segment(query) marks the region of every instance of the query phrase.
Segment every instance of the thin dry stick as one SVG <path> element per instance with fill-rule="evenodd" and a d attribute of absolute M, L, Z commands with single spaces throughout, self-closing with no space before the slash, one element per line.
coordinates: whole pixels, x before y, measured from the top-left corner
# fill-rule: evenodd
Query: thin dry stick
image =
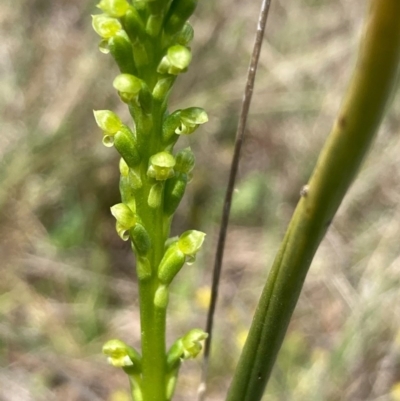
<path fill-rule="evenodd" d="M 248 75 L 243 98 L 241 111 L 236 135 L 234 152 L 231 165 L 229 179 L 225 197 L 218 241 L 214 265 L 210 304 L 208 312 L 206 327 L 205 331 L 209 334 L 205 343 L 201 383 L 198 390 L 198 401 L 205 400 L 206 384 L 211 346 L 214 315 L 218 296 L 218 290 L 222 266 L 227 230 L 230 214 L 233 192 L 238 169 L 242 145 L 244 139 L 246 124 L 253 92 L 254 85 L 263 38 L 271 1 L 272 0 L 263 0 L 260 12 L 253 51 L 248 71 Z"/>

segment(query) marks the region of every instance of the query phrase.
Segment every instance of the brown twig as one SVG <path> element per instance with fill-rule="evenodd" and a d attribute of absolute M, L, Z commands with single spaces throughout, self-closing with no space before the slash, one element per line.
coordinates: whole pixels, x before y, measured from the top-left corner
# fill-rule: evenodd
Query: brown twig
<path fill-rule="evenodd" d="M 229 179 L 224 202 L 221 222 L 216 253 L 214 265 L 210 304 L 208 312 L 206 327 L 205 331 L 209 334 L 205 343 L 201 383 L 198 390 L 198 401 L 205 400 L 206 384 L 211 346 L 214 316 L 218 295 L 218 289 L 220 280 L 227 230 L 230 214 L 233 192 L 239 164 L 242 145 L 244 140 L 246 124 L 252 97 L 254 85 L 263 38 L 271 1 L 272 0 L 263 0 L 259 16 L 256 35 L 248 72 L 247 80 L 245 88 L 235 142 L 234 152 L 231 164 Z"/>

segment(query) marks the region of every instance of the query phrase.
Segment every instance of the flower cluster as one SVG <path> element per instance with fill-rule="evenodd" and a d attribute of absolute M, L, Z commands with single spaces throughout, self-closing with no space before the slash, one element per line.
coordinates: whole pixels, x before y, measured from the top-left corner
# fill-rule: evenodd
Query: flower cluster
<path fill-rule="evenodd" d="M 108 147 L 114 147 L 121 157 L 119 166 L 121 202 L 111 207 L 111 212 L 116 220 L 116 232 L 125 241 L 130 240 L 136 259 L 136 268 L 140 290 L 140 305 L 142 317 L 142 355 L 119 340 L 112 340 L 104 346 L 103 351 L 114 366 L 122 367 L 130 377 L 134 399 L 142 401 L 149 399 L 168 401 L 171 397 L 178 370 L 179 363 L 171 363 L 171 356 L 180 361 L 197 355 L 201 349 L 200 341 L 208 336 L 201 330 L 195 329 L 177 341 L 168 355 L 156 341 L 165 341 L 165 313 L 168 303 L 170 285 L 185 263 L 192 264 L 205 238 L 205 233 L 194 230 L 187 231 L 177 237 L 168 238 L 172 219 L 190 181 L 196 158 L 190 148 L 174 152 L 174 146 L 180 137 L 190 135 L 201 125 L 208 121 L 208 116 L 202 108 L 194 107 L 168 112 L 169 94 L 177 76 L 187 71 L 192 59 L 190 44 L 193 38 L 193 29 L 188 20 L 196 8 L 197 0 L 101 0 L 97 7 L 103 12 L 93 16 L 92 23 L 94 30 L 101 38 L 99 46 L 100 51 L 113 57 L 119 69 L 119 74 L 113 79 L 113 86 L 120 98 L 128 107 L 134 123 L 126 124 L 111 110 L 94 110 L 95 121 L 103 133 L 103 144 Z M 163 370 L 164 378 L 160 379 L 159 370 Z M 158 332 L 158 338 L 148 331 Z M 153 383 L 156 378 L 163 383 Z"/>

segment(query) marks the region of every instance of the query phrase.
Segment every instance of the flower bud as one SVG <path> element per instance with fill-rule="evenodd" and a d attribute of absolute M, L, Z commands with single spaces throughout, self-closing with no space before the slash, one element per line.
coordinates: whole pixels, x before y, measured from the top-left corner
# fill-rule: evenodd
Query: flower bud
<path fill-rule="evenodd" d="M 150 189 L 148 197 L 148 204 L 151 208 L 155 209 L 160 207 L 162 202 L 163 190 L 163 183 L 159 182 L 155 184 L 150 188 Z"/>
<path fill-rule="evenodd" d="M 92 15 L 92 26 L 95 31 L 98 35 L 104 39 L 108 39 L 116 35 L 122 28 L 121 23 L 116 19 L 108 16 L 104 14 L 98 15 Z"/>
<path fill-rule="evenodd" d="M 183 27 L 181 31 L 176 34 L 175 39 L 177 43 L 183 46 L 185 46 L 189 45 L 191 41 L 192 41 L 194 36 L 194 32 L 193 28 L 189 22 L 186 22 Z"/>
<path fill-rule="evenodd" d="M 126 13 L 123 19 L 123 24 L 124 28 L 128 35 L 132 43 L 134 43 L 138 40 L 144 39 L 146 35 L 144 25 L 141 17 L 139 13 L 135 7 L 131 7 Z"/>
<path fill-rule="evenodd" d="M 146 229 L 140 224 L 136 224 L 130 231 L 130 235 L 132 239 L 137 255 L 144 256 L 146 256 L 151 246 L 151 242 L 150 237 Z"/>
<path fill-rule="evenodd" d="M 139 353 L 133 348 L 129 346 L 122 341 L 117 339 L 112 339 L 114 340 L 110 340 L 103 346 L 102 351 L 108 358 L 108 362 L 112 365 L 116 367 L 128 367 L 135 366 L 139 371 L 141 368 L 141 357 Z"/>
<path fill-rule="evenodd" d="M 164 20 L 164 16 L 161 12 L 160 14 L 154 14 L 150 15 L 147 21 L 146 28 L 146 32 L 152 37 L 157 37 L 159 34 L 161 30 Z"/>
<path fill-rule="evenodd" d="M 193 329 L 184 336 L 182 338 L 183 353 L 182 358 L 184 359 L 195 358 L 199 354 L 202 349 L 202 345 L 200 342 L 204 340 L 208 337 L 207 333 L 200 329 Z"/>
<path fill-rule="evenodd" d="M 178 248 L 178 243 L 174 243 L 168 247 L 162 259 L 158 268 L 158 277 L 161 282 L 167 285 L 171 283 L 174 278 L 184 265 L 186 257 L 184 253 Z"/>
<path fill-rule="evenodd" d="M 124 16 L 130 6 L 127 0 L 101 0 L 97 7 L 107 14 L 112 17 L 116 17 L 116 18 Z"/>
<path fill-rule="evenodd" d="M 174 170 L 178 172 L 187 174 L 191 172 L 193 170 L 195 163 L 195 158 L 194 154 L 191 150 L 190 147 L 184 149 L 177 153 L 175 159 L 176 159 L 176 163 L 174 169 Z"/>
<path fill-rule="evenodd" d="M 152 94 L 149 90 L 147 85 L 143 83 L 142 88 L 142 89 L 139 94 L 139 103 L 142 109 L 146 114 L 150 114 L 152 109 L 153 98 Z"/>
<path fill-rule="evenodd" d="M 120 119 L 114 112 L 107 110 L 96 110 L 98 111 L 93 111 L 96 122 L 99 127 L 105 132 L 110 135 L 114 135 L 120 130 L 123 125 Z"/>
<path fill-rule="evenodd" d="M 179 338 L 179 339 L 175 341 L 169 350 L 167 354 L 167 367 L 168 371 L 171 371 L 180 366 L 182 356 L 184 351 L 182 343 L 182 338 Z"/>
<path fill-rule="evenodd" d="M 160 285 L 157 289 L 155 293 L 154 300 L 154 304 L 157 308 L 166 309 L 168 305 L 169 298 L 169 294 L 168 287 L 165 285 Z"/>
<path fill-rule="evenodd" d="M 208 118 L 207 113 L 201 108 L 195 107 L 191 107 L 181 111 L 180 116 L 181 123 L 179 127 L 175 131 L 176 134 L 181 135 L 187 135 L 192 133 L 196 130 L 198 126 L 207 122 Z"/>
<path fill-rule="evenodd" d="M 197 5 L 197 0 L 173 0 L 170 9 L 164 28 L 166 33 L 173 34 L 177 32 L 182 29 L 187 19 L 191 16 L 195 9 Z"/>
<path fill-rule="evenodd" d="M 136 212 L 136 203 L 133 189 L 131 185 L 130 184 L 129 177 L 121 175 L 119 184 L 119 188 L 120 190 L 122 203 L 126 204 L 131 210 L 135 215 Z"/>
<path fill-rule="evenodd" d="M 181 111 L 182 110 L 176 110 L 176 111 L 172 113 L 166 117 L 163 123 L 163 139 L 166 143 L 167 142 L 171 140 L 171 138 L 175 135 L 176 129 L 177 131 L 181 124 L 181 117 L 180 119 Z"/>
<path fill-rule="evenodd" d="M 167 50 L 167 55 L 163 57 L 157 69 L 160 74 L 165 74 L 178 75 L 181 73 L 186 71 L 191 61 L 192 57 L 191 51 L 187 47 L 180 45 L 174 45 Z"/>
<path fill-rule="evenodd" d="M 123 158 L 121 158 L 119 164 L 119 168 L 121 176 L 126 177 L 128 177 L 129 173 L 129 167 L 126 163 Z"/>
<path fill-rule="evenodd" d="M 164 213 L 168 216 L 172 216 L 175 212 L 181 201 L 185 192 L 186 187 L 187 183 L 187 175 L 185 174 L 178 173 L 173 177 L 165 182 L 165 186 L 164 193 Z"/>
<path fill-rule="evenodd" d="M 138 256 L 136 260 L 136 269 L 137 275 L 139 280 L 146 280 L 150 278 L 152 274 L 151 266 L 150 262 L 147 257 Z M 134 247 L 133 242 L 132 245 Z"/>
<path fill-rule="evenodd" d="M 148 177 L 154 178 L 159 181 L 163 181 L 174 176 L 175 158 L 169 153 L 164 151 L 156 154 L 150 157 L 149 163 L 149 167 L 147 173 Z"/>
<path fill-rule="evenodd" d="M 113 143 L 119 154 L 122 156 L 129 167 L 133 167 L 137 166 L 140 161 L 140 157 L 139 153 L 137 149 L 136 139 L 134 135 L 131 130 L 127 126 L 123 126 L 121 130 L 116 133 L 113 138 Z"/>
<path fill-rule="evenodd" d="M 163 101 L 170 91 L 175 78 L 171 77 L 167 77 L 169 78 L 163 78 L 158 80 L 153 90 L 152 94 L 154 99 L 159 101 Z"/>
<path fill-rule="evenodd" d="M 130 41 L 126 33 L 122 30 L 114 36 L 109 39 L 107 44 L 107 48 L 113 57 L 122 73 L 136 73 L 136 69 L 133 57 L 132 46 Z"/>
<path fill-rule="evenodd" d="M 129 234 L 128 233 L 131 228 L 134 227 L 137 222 L 136 217 L 132 211 L 127 205 L 123 203 L 119 203 L 111 207 L 111 213 L 116 220 L 116 227 L 118 235 L 126 242 L 129 238 Z"/>
<path fill-rule="evenodd" d="M 138 98 L 139 93 L 142 88 L 142 81 L 138 78 L 130 74 L 123 73 L 119 75 L 114 79 L 113 84 L 114 87 L 118 92 L 122 100 L 126 103 L 128 103 Z"/>

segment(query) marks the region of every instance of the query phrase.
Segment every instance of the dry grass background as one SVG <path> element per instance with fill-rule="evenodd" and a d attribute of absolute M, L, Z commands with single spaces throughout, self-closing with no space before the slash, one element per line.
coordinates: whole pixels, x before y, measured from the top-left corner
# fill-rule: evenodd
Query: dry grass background
<path fill-rule="evenodd" d="M 125 375 L 107 364 L 100 352 L 102 342 L 115 336 L 138 346 L 138 313 L 133 261 L 128 247 L 116 236 L 108 207 L 118 202 L 116 153 L 104 148 L 90 110 L 110 108 L 128 116 L 110 85 L 117 70 L 109 58 L 97 52 L 97 39 L 90 27 L 90 14 L 94 12 L 95 1 L 67 0 L 2 0 L 0 4 L 0 161 L 0 401 L 128 401 Z M 222 401 L 269 266 L 299 196 L 332 123 L 354 62 L 366 2 L 337 0 L 273 1 L 259 70 L 236 194 L 223 274 L 214 345 L 209 401 Z M 400 100 L 397 96 L 357 182 L 352 187 L 314 261 L 265 399 L 272 401 L 400 401 L 400 149 Z M 194 227 L 208 232 L 207 247 L 195 265 L 185 268 L 172 290 L 169 325 L 169 340 L 194 326 L 203 326 L 221 203 L 233 145 L 233 138 L 260 4 L 256 1 L 223 0 L 201 1 L 193 21 L 195 29 L 194 58 L 190 71 L 180 79 L 173 96 L 172 108 L 195 105 L 207 108 L 211 122 L 189 140 L 198 158 L 195 176 L 175 221 L 175 232 Z M 193 400 L 199 377 L 199 362 L 190 362 L 183 368 L 176 401 Z"/>

